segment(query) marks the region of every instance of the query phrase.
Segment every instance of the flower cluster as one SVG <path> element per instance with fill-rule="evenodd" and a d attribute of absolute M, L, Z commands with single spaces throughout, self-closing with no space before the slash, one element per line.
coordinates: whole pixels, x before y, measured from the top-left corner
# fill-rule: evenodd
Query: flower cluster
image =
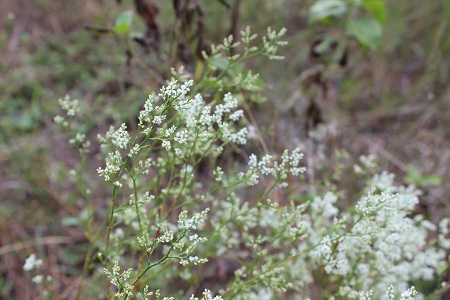
<path fill-rule="evenodd" d="M 54 122 L 60 126 L 68 130 L 71 135 L 69 142 L 71 144 L 77 146 L 77 147 L 81 154 L 88 153 L 90 145 L 90 141 L 86 141 L 86 136 L 84 133 L 75 131 L 72 127 L 74 118 L 80 111 L 80 105 L 79 100 L 75 99 L 71 99 L 67 94 L 65 97 L 58 100 L 61 109 L 65 112 L 65 116 L 58 115 L 54 117 Z"/>
<path fill-rule="evenodd" d="M 277 53 L 280 47 L 287 45 L 287 42 L 281 40 L 287 31 L 284 27 L 278 32 L 268 27 L 266 36 L 262 36 L 263 44 L 262 49 L 251 45 L 254 40 L 259 36 L 250 32 L 250 28 L 248 26 L 245 30 L 240 32 L 241 36 L 241 41 L 236 41 L 234 36 L 230 35 L 223 40 L 223 44 L 215 45 L 211 45 L 211 53 L 209 57 L 206 52 L 202 52 L 203 57 L 207 59 L 211 57 L 220 57 L 221 52 L 222 53 L 226 54 L 226 58 L 231 61 L 235 61 L 259 54 L 266 56 L 270 59 L 275 59 L 280 60 L 284 58 L 283 56 L 277 55 Z M 244 46 L 244 50 L 242 54 L 238 53 L 231 55 L 229 54 L 235 52 L 231 50 L 238 48 L 242 43 Z"/>
<path fill-rule="evenodd" d="M 284 46 L 288 43 L 285 41 L 281 41 L 281 39 L 285 34 L 287 30 L 285 29 L 287 28 L 283 28 L 278 32 L 277 32 L 269 27 L 267 30 L 267 36 L 263 37 L 264 51 L 264 55 L 265 55 L 269 57 L 269 59 L 278 60 L 284 59 L 284 57 L 276 54 L 280 46 Z"/>
<path fill-rule="evenodd" d="M 144 288 L 144 289 L 143 293 L 137 293 L 138 299 L 145 300 L 149 300 L 152 296 L 156 297 L 153 299 L 161 299 L 161 294 L 160 290 L 156 290 L 155 292 L 149 291 L 149 289 L 147 285 Z M 213 296 L 213 295 L 210 290 L 206 289 L 202 294 L 202 298 L 200 299 L 196 297 L 192 294 L 189 300 L 223 300 L 223 298 L 219 296 Z M 174 297 L 163 297 L 162 300 L 174 300 Z"/>
<path fill-rule="evenodd" d="M 288 150 L 284 151 L 280 162 L 274 160 L 271 155 L 265 155 L 258 161 L 257 157 L 253 153 L 249 158 L 247 173 L 240 173 L 240 178 L 244 178 L 247 180 L 247 184 L 251 186 L 257 184 L 261 175 L 272 175 L 277 181 L 283 181 L 287 178 L 288 174 L 295 176 L 305 172 L 305 167 L 299 167 L 300 161 L 303 157 L 303 155 L 299 149 L 294 149 L 290 154 Z M 287 182 L 280 182 L 280 187 L 287 187 Z"/>
<path fill-rule="evenodd" d="M 414 300 L 416 295 L 419 293 L 416 291 L 414 286 L 412 286 L 412 287 L 405 291 L 401 293 L 399 300 Z M 394 288 L 393 286 L 390 286 L 386 292 L 386 296 L 387 300 L 395 300 L 396 298 Z"/>
<path fill-rule="evenodd" d="M 201 145 L 205 144 L 209 145 L 213 141 L 220 139 L 227 143 L 236 143 L 242 145 L 246 143 L 248 131 L 245 127 L 235 131 L 233 123 L 239 121 L 243 116 L 243 110 L 236 110 L 238 103 L 237 99 L 233 97 L 230 93 L 226 93 L 223 99 L 224 103 L 220 103 L 215 105 L 207 105 L 202 97 L 199 93 L 192 99 L 188 99 L 181 101 L 176 107 L 185 125 L 185 129 L 179 134 L 177 133 L 175 141 L 183 145 L 186 141 L 195 142 Z"/>
<path fill-rule="evenodd" d="M 147 135 L 151 133 L 151 126 L 146 128 L 146 125 L 161 125 L 166 118 L 166 110 L 176 102 L 183 101 L 189 92 L 193 82 L 192 80 L 186 81 L 180 86 L 176 80 L 171 80 L 167 86 L 161 88 L 160 93 L 157 95 L 163 100 L 163 104 L 159 105 L 154 105 L 157 99 L 154 95 L 150 95 L 145 103 L 143 108 L 140 112 L 139 117 L 139 126 L 143 129 L 142 133 Z"/>
<path fill-rule="evenodd" d="M 208 261 L 206 258 L 200 258 L 197 256 L 192 256 L 191 254 L 197 247 L 199 243 L 203 243 L 207 241 L 207 238 L 198 236 L 199 235 L 195 234 L 188 236 L 188 234 L 191 230 L 196 229 L 204 222 L 209 209 L 206 209 L 200 213 L 196 213 L 192 218 L 187 218 L 187 211 L 182 211 L 179 216 L 178 222 L 178 226 L 180 233 L 181 238 L 174 244 L 174 248 L 178 250 L 181 265 L 185 266 L 189 264 L 193 264 L 195 265 L 204 263 Z"/>
<path fill-rule="evenodd" d="M 106 163 L 106 167 L 104 168 L 98 168 L 97 171 L 100 176 L 104 177 L 105 181 L 110 181 L 113 179 L 114 175 L 118 173 L 120 170 L 123 164 L 122 156 L 119 151 L 117 151 L 109 153 L 109 158 Z M 120 184 L 117 180 L 113 183 L 118 186 L 120 186 Z"/>
<path fill-rule="evenodd" d="M 30 271 L 41 266 L 43 263 L 44 262 L 40 259 L 36 259 L 36 255 L 35 254 L 31 254 L 26 260 L 24 265 L 23 268 L 26 271 Z"/>
<path fill-rule="evenodd" d="M 62 109 L 65 113 L 68 118 L 70 119 L 74 118 L 76 114 L 80 111 L 79 105 L 79 101 L 76 99 L 73 100 L 67 95 L 63 98 L 58 99 L 59 104 Z M 67 127 L 69 126 L 69 122 L 67 121 L 65 117 L 58 115 L 59 116 L 55 116 L 54 121 L 58 124 L 64 126 L 62 127 Z"/>
<path fill-rule="evenodd" d="M 192 80 L 172 80 L 156 94 L 148 96 L 138 117 L 137 132 L 131 133 L 125 124 L 110 128 L 107 133 L 99 138 L 106 150 L 105 166 L 97 169 L 98 174 L 113 186 L 105 247 L 101 251 L 101 263 L 113 269 L 104 268 L 104 273 L 117 289 L 116 298 L 136 297 L 143 299 L 175 299 L 171 297 L 162 297 L 159 289 L 167 288 L 167 282 L 180 279 L 187 281 L 182 286 L 200 286 L 193 269 L 215 255 L 235 262 L 233 279 L 219 291 L 222 296 L 214 296 L 208 289 L 203 292 L 202 299 L 210 300 L 233 299 L 269 299 L 280 298 L 311 299 L 317 294 L 308 287 L 321 286 L 324 297 L 331 299 L 396 299 L 395 291 L 404 291 L 399 298 L 406 300 L 420 295 L 409 282 L 432 280 L 443 267 L 446 249 L 450 248 L 450 219 L 445 219 L 440 223 L 436 243 L 430 246 L 429 235 L 436 227 L 422 217 L 411 215 L 420 193 L 413 187 L 396 186 L 393 175 L 386 172 L 374 175 L 366 181 L 362 197 L 340 204 L 344 193 L 335 189 L 318 189 L 320 193 L 302 194 L 302 187 L 292 185 L 286 190 L 287 184 L 306 171 L 301 165 L 303 155 L 299 149 L 285 151 L 278 157 L 268 154 L 259 157 L 255 154 L 248 155 L 248 165 L 243 167 L 222 163 L 221 154 L 232 145 L 246 152 L 245 146 L 250 134 L 245 124 L 245 113 L 239 106 L 242 97 L 225 91 L 224 84 L 252 86 L 258 75 L 238 75 L 228 81 L 224 79 L 231 65 L 244 57 L 259 53 L 273 59 L 282 58 L 275 53 L 286 43 L 280 41 L 285 31 L 276 32 L 269 29 L 261 50 L 250 45 L 256 36 L 245 30 L 239 43 L 229 36 L 223 44 L 212 48 L 211 57 L 207 57 L 211 69 L 220 73 L 215 81 L 218 92 L 207 100 L 200 94 L 191 95 Z M 375 157 L 362 157 L 354 170 L 358 176 L 369 176 L 376 166 Z M 76 114 L 78 102 L 65 98 L 59 102 L 69 118 Z M 25 271 L 35 268 L 43 262 L 30 255 L 24 266 Z M 86 135 L 78 134 L 72 138 L 71 143 L 82 144 Z M 240 44 L 244 44 L 244 55 L 231 54 Z M 190 295 L 192 290 L 180 288 L 177 296 Z M 138 262 L 138 266 L 121 271 L 121 266 Z M 152 282 L 152 291 L 139 282 Z M 64 119 L 56 117 L 56 121 L 66 126 Z M 192 295 L 189 300 L 200 300 Z"/>
<path fill-rule="evenodd" d="M 116 297 L 120 298 L 123 297 L 131 296 L 132 292 L 133 286 L 126 281 L 130 278 L 132 272 L 132 268 L 128 268 L 130 269 L 121 272 L 120 268 L 119 263 L 118 261 L 115 261 L 112 270 L 112 272 L 105 268 L 103 270 L 105 274 L 108 278 L 110 278 L 111 283 L 118 288 L 118 292 L 116 292 Z"/>
<path fill-rule="evenodd" d="M 201 294 L 203 295 L 202 300 L 223 300 L 223 298 L 219 296 L 213 296 L 211 292 L 212 291 L 206 290 Z M 190 300 L 200 300 L 200 299 L 196 297 L 195 298 L 193 294 L 189 299 Z"/>
<path fill-rule="evenodd" d="M 39 284 L 44 283 L 44 278 L 46 281 L 46 283 L 50 283 L 52 281 L 52 277 L 49 275 L 45 277 L 44 276 L 39 270 L 38 272 L 38 268 L 42 266 L 43 262 L 42 259 L 37 259 L 35 254 L 31 254 L 25 261 L 25 263 L 23 267 L 23 271 L 30 272 L 34 271 L 35 275 L 37 273 L 32 279 L 32 283 Z M 47 293 L 47 291 L 44 292 Z"/>
<path fill-rule="evenodd" d="M 339 295 L 348 297 L 360 291 L 371 291 L 376 298 L 380 297 L 389 286 L 394 286 L 396 290 L 406 290 L 409 285 L 409 280 L 431 280 L 435 274 L 445 256 L 445 252 L 439 249 L 426 247 L 429 230 L 434 228 L 431 223 L 418 216 L 414 218 L 408 217 L 418 200 L 416 190 L 411 187 L 403 187 L 394 185 L 392 176 L 383 176 L 383 190 L 376 192 L 372 189 L 358 201 L 354 214 L 342 212 L 336 207 L 337 197 L 329 191 L 324 197 L 316 197 L 310 204 L 310 214 L 303 216 L 304 226 L 308 235 L 307 243 L 300 245 L 296 252 L 299 253 L 311 247 L 308 256 L 310 261 L 317 265 L 321 265 L 331 278 L 342 283 L 339 291 Z M 379 178 L 377 174 L 371 182 L 375 182 Z"/>
<path fill-rule="evenodd" d="M 428 245 L 430 231 L 437 230 L 435 226 L 420 216 L 411 217 L 411 212 L 418 201 L 418 191 L 412 187 L 396 186 L 392 175 L 387 173 L 376 174 L 367 181 L 367 192 L 355 205 L 353 209 L 342 210 L 338 205 L 339 199 L 336 193 L 327 192 L 322 196 L 316 196 L 306 203 L 296 204 L 292 202 L 290 206 L 281 206 L 272 201 L 260 202 L 256 205 L 242 200 L 233 193 L 224 201 L 212 201 L 213 209 L 222 212 L 218 215 L 213 215 L 211 221 L 219 238 L 223 242 L 216 246 L 219 255 L 233 254 L 243 265 L 236 273 L 234 283 L 229 285 L 224 295 L 236 297 L 240 299 L 250 299 L 264 289 L 272 297 L 283 291 L 280 287 L 284 287 L 300 298 L 306 298 L 311 296 L 305 287 L 319 280 L 336 283 L 334 290 L 330 285 L 328 292 L 335 297 L 353 299 L 380 299 L 389 290 L 390 299 L 394 299 L 394 290 L 405 291 L 399 299 L 414 299 L 417 292 L 414 287 L 410 288 L 410 281 L 428 281 L 433 279 L 445 264 L 446 235 L 449 231 L 448 220 L 444 219 L 440 224 L 437 247 Z M 267 156 L 259 160 L 252 155 L 249 165 L 260 174 L 280 175 L 278 168 L 274 167 L 272 158 Z M 258 261 L 264 268 L 246 263 L 249 258 L 246 249 L 253 249 L 249 252 L 258 257 Z M 326 279 L 314 278 L 317 269 L 323 269 Z M 277 270 L 281 272 L 274 277 L 264 281 L 264 273 L 268 276 Z M 287 153 L 279 164 L 290 165 Z M 231 291 L 239 290 L 239 296 Z M 266 273 L 264 267 L 272 272 Z M 276 278 L 285 280 L 280 282 Z"/>

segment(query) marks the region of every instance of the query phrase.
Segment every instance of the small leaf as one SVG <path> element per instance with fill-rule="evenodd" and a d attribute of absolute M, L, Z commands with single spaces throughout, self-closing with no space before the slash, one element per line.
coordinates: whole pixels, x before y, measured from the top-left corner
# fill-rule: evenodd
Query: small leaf
<path fill-rule="evenodd" d="M 329 51 L 332 51 L 333 45 L 334 43 L 336 46 L 337 41 L 336 38 L 329 36 L 327 36 L 321 40 L 314 48 L 314 50 L 318 55 L 322 55 Z"/>
<path fill-rule="evenodd" d="M 425 187 L 434 186 L 439 186 L 441 183 L 441 179 L 438 175 L 430 174 L 422 175 L 417 168 L 411 165 L 408 165 L 407 169 L 408 173 L 404 178 L 405 182 L 419 186 Z"/>
<path fill-rule="evenodd" d="M 376 20 L 369 18 L 364 18 L 356 20 L 351 20 L 347 22 L 347 32 L 355 37 L 358 42 L 363 45 L 366 46 L 372 50 L 378 50 L 381 48 L 382 40 L 382 28 L 380 24 Z"/>
<path fill-rule="evenodd" d="M 347 10 L 347 5 L 344 1 L 338 0 L 319 0 L 314 4 L 310 7 L 308 15 L 308 19 L 310 23 L 323 20 L 329 17 L 336 16 L 341 16 L 345 14 Z"/>
<path fill-rule="evenodd" d="M 229 61 L 227 58 L 220 56 L 215 56 L 208 59 L 208 63 L 216 67 L 221 70 L 226 70 L 229 66 Z"/>
<path fill-rule="evenodd" d="M 133 19 L 133 12 L 130 10 L 120 13 L 115 19 L 113 31 L 117 34 L 123 34 L 129 31 L 131 27 Z"/>
<path fill-rule="evenodd" d="M 238 76 L 238 75 L 243 73 L 245 68 L 244 64 L 240 63 L 236 64 L 234 64 L 230 66 L 229 73 L 232 76 Z"/>
<path fill-rule="evenodd" d="M 206 87 L 204 88 L 209 88 L 214 89 L 212 88 L 217 88 L 218 86 L 217 80 L 216 80 L 209 78 L 203 78 L 201 81 L 202 86 Z"/>
<path fill-rule="evenodd" d="M 361 3 L 362 7 L 373 15 L 373 16 L 379 23 L 384 24 L 386 20 L 387 16 L 387 13 L 384 1 L 382 0 L 366 0 Z"/>
<path fill-rule="evenodd" d="M 230 4 L 224 0 L 218 0 L 218 2 L 222 4 L 222 5 L 228 9 L 230 9 Z"/>
<path fill-rule="evenodd" d="M 441 183 L 441 179 L 439 176 L 431 174 L 427 175 L 423 175 L 421 178 L 420 185 L 425 187 L 430 186 L 439 186 Z"/>
<path fill-rule="evenodd" d="M 198 59 L 195 67 L 194 78 L 195 82 L 200 82 L 204 74 L 205 68 L 204 69 L 205 65 L 204 62 L 202 59 Z"/>

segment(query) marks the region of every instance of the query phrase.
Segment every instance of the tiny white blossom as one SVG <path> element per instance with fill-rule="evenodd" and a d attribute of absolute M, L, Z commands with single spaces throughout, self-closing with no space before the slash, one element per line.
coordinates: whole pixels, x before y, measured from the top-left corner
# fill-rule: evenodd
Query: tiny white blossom
<path fill-rule="evenodd" d="M 73 101 L 67 94 L 65 97 L 58 100 L 59 103 L 61 107 L 64 111 L 66 111 L 67 116 L 72 117 L 74 117 L 77 112 L 79 112 L 79 101 L 75 99 Z"/>
<path fill-rule="evenodd" d="M 244 114 L 242 110 L 238 110 L 236 111 L 229 116 L 231 120 L 236 121 L 237 121 L 242 117 L 243 117 Z"/>
<path fill-rule="evenodd" d="M 171 145 L 170 141 L 166 140 L 165 139 L 162 143 L 162 147 L 166 149 L 166 150 L 170 150 L 171 149 Z"/>
<path fill-rule="evenodd" d="M 33 277 L 32 280 L 34 283 L 39 284 L 43 282 L 44 276 L 42 275 L 37 275 Z"/>
<path fill-rule="evenodd" d="M 188 135 L 188 131 L 187 130 L 183 130 L 178 132 L 175 134 L 174 140 L 179 143 L 182 144 L 186 143 Z"/>
<path fill-rule="evenodd" d="M 43 264 L 43 261 L 40 259 L 36 259 L 36 255 L 35 254 L 31 254 L 26 260 L 24 265 L 23 268 L 25 271 L 29 271 L 35 268 L 37 268 Z"/>
<path fill-rule="evenodd" d="M 114 185 L 118 187 L 122 187 L 123 186 L 121 182 L 120 181 L 116 181 L 115 180 Z"/>
<path fill-rule="evenodd" d="M 158 115 L 154 117 L 152 121 L 153 124 L 160 125 L 163 121 L 164 120 L 166 119 L 166 115 Z"/>

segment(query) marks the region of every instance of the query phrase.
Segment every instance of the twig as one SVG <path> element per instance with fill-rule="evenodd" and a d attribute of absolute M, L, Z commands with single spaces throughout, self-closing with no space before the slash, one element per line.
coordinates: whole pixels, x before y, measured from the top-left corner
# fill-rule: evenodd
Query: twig
<path fill-rule="evenodd" d="M 37 239 L 23 241 L 0 247 L 0 256 L 11 252 L 20 251 L 24 249 L 39 245 L 47 245 L 64 244 L 68 244 L 72 242 L 72 239 L 68 237 L 55 236 L 51 236 L 49 237 L 45 237 Z"/>

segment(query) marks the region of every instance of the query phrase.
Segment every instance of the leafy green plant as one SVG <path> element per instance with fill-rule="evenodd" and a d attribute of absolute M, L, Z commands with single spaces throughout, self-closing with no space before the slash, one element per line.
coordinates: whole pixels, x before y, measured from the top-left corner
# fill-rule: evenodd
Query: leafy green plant
<path fill-rule="evenodd" d="M 129 10 L 121 13 L 117 16 L 114 22 L 113 31 L 114 33 L 119 34 L 123 34 L 130 31 L 132 25 L 133 19 L 133 12 Z"/>
<path fill-rule="evenodd" d="M 340 27 L 343 33 L 356 40 L 359 44 L 372 50 L 380 50 L 382 43 L 382 24 L 385 22 L 387 14 L 384 1 L 382 0 L 319 0 L 312 5 L 309 11 L 308 19 L 310 23 L 320 22 L 335 27 Z"/>

